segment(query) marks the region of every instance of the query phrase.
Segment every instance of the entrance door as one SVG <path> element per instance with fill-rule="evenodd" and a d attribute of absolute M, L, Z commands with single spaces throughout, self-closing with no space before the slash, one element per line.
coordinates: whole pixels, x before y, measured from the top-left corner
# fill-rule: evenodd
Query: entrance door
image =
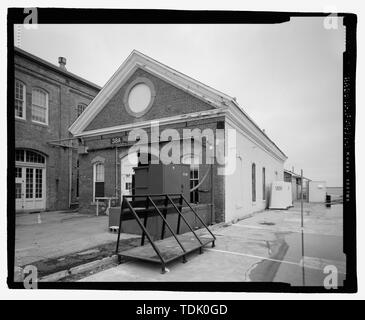
<path fill-rule="evenodd" d="M 132 181 L 134 173 L 134 167 L 138 166 L 138 158 L 137 153 L 132 153 L 134 154 L 128 155 L 126 156 L 121 159 L 121 196 L 126 195 L 132 195 Z"/>
<path fill-rule="evenodd" d="M 33 211 L 44 210 L 46 202 L 45 201 L 46 197 L 45 190 L 45 175 L 46 171 L 45 166 L 45 160 L 43 156 L 32 151 L 24 150 L 17 150 L 16 156 L 15 181 L 16 211 Z"/>
<path fill-rule="evenodd" d="M 25 170 L 25 193 L 24 206 L 24 210 L 40 210 L 45 208 L 44 187 L 44 168 L 32 168 L 27 167 L 22 169 Z"/>

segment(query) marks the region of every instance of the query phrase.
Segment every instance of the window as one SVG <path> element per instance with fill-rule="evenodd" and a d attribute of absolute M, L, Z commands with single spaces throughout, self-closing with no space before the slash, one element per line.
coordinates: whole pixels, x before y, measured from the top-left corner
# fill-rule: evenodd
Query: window
<path fill-rule="evenodd" d="M 155 91 L 153 83 L 149 79 L 142 77 L 138 77 L 128 85 L 125 92 L 123 100 L 123 104 L 129 114 L 135 117 L 139 117 L 145 114 L 151 107 L 153 103 L 155 95 Z"/>
<path fill-rule="evenodd" d="M 26 168 L 26 199 L 33 198 L 33 168 Z"/>
<path fill-rule="evenodd" d="M 16 190 L 15 188 L 15 198 L 17 199 L 21 199 L 22 197 L 22 184 L 20 183 L 16 183 L 15 186 Z"/>
<path fill-rule="evenodd" d="M 254 162 L 252 165 L 252 201 L 255 202 L 256 200 L 256 166 Z"/>
<path fill-rule="evenodd" d="M 30 150 L 18 149 L 17 148 L 15 155 L 15 157 L 16 161 L 21 162 L 33 163 L 44 164 L 45 162 L 45 157 L 42 155 L 36 152 Z"/>
<path fill-rule="evenodd" d="M 25 151 L 23 150 L 16 150 L 16 154 L 15 155 L 16 161 L 24 162 L 25 156 Z"/>
<path fill-rule="evenodd" d="M 86 104 L 80 103 L 79 105 L 78 103 L 77 110 L 77 117 L 78 117 L 83 113 L 87 106 Z"/>
<path fill-rule="evenodd" d="M 44 91 L 40 89 L 36 88 L 32 90 L 32 121 L 39 123 L 48 124 L 48 94 Z"/>
<path fill-rule="evenodd" d="M 134 191 L 135 185 L 134 177 L 135 175 L 134 167 L 138 167 L 139 161 L 140 152 L 132 152 L 134 153 L 130 153 L 122 158 L 120 163 L 121 165 L 121 180 L 120 178 L 121 184 L 121 196 L 130 195 L 132 195 Z"/>
<path fill-rule="evenodd" d="M 15 117 L 18 118 L 25 119 L 26 117 L 26 106 L 25 102 L 26 96 L 26 88 L 24 84 L 17 80 L 15 82 Z"/>
<path fill-rule="evenodd" d="M 134 86 L 130 91 L 128 97 L 128 105 L 132 112 L 137 113 L 143 112 L 148 106 L 151 100 L 151 90 L 147 84 L 143 83 L 139 83 Z"/>
<path fill-rule="evenodd" d="M 190 189 L 192 189 L 198 185 L 199 183 L 199 166 L 194 166 L 193 164 L 190 169 Z M 197 187 L 196 189 L 190 192 L 190 202 L 193 203 L 198 203 L 199 201 L 199 191 Z"/>
<path fill-rule="evenodd" d="M 22 168 L 20 167 L 16 167 L 15 170 L 15 177 L 18 178 L 22 178 Z"/>
<path fill-rule="evenodd" d="M 42 182 L 42 178 L 43 170 L 41 169 L 36 168 L 35 171 L 35 198 L 42 198 L 42 186 L 43 186 Z"/>
<path fill-rule="evenodd" d="M 26 162 L 37 163 L 44 163 L 45 159 L 43 156 L 35 152 L 31 151 L 25 151 L 26 155 Z"/>
<path fill-rule="evenodd" d="M 199 183 L 199 158 L 198 156 L 194 156 L 188 155 L 190 156 L 186 156 L 182 159 L 182 163 L 191 165 L 190 166 L 190 189 L 192 189 L 198 185 Z M 196 188 L 196 189 L 190 192 L 190 202 L 193 203 L 198 203 L 199 201 L 199 188 Z"/>
<path fill-rule="evenodd" d="M 266 176 L 265 167 L 263 167 L 262 170 L 262 186 L 263 188 L 262 193 L 263 191 L 262 197 L 264 201 L 266 198 Z"/>
<path fill-rule="evenodd" d="M 104 197 L 104 164 L 99 162 L 99 163 L 94 164 L 94 202 L 96 197 Z"/>

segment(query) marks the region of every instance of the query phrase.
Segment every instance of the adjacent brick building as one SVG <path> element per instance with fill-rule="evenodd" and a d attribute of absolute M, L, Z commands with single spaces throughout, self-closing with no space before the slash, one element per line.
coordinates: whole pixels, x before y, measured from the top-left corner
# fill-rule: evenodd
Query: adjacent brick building
<path fill-rule="evenodd" d="M 29 211 L 52 210 L 66 209 L 78 202 L 78 164 L 77 141 L 72 140 L 68 128 L 85 109 L 99 91 L 100 87 L 67 71 L 65 58 L 59 58 L 59 66 L 54 65 L 23 50 L 15 47 L 14 52 L 15 94 L 14 98 L 15 120 L 15 136 L 16 160 L 15 168 L 16 191 L 16 212 Z"/>

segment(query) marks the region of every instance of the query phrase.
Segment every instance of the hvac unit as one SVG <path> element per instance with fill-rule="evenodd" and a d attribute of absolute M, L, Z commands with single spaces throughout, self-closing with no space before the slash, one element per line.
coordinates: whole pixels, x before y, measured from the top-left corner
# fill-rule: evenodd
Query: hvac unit
<path fill-rule="evenodd" d="M 188 200 L 190 193 L 190 165 L 180 164 L 171 164 L 167 165 L 161 164 L 152 164 L 148 165 L 133 168 L 135 172 L 134 179 L 134 195 L 159 194 L 174 193 L 178 194 L 182 193 Z"/>

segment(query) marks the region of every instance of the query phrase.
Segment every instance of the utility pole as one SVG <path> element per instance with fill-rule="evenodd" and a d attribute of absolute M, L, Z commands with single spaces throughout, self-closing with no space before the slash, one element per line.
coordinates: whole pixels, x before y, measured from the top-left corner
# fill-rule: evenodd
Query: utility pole
<path fill-rule="evenodd" d="M 302 255 L 302 278 L 303 286 L 305 286 L 305 265 L 304 258 L 305 260 L 304 245 L 304 233 L 303 226 L 304 228 L 303 215 L 303 171 L 301 168 L 301 229 Z"/>
<path fill-rule="evenodd" d="M 303 219 L 303 171 L 301 168 L 301 228 L 305 227 L 304 226 Z"/>

